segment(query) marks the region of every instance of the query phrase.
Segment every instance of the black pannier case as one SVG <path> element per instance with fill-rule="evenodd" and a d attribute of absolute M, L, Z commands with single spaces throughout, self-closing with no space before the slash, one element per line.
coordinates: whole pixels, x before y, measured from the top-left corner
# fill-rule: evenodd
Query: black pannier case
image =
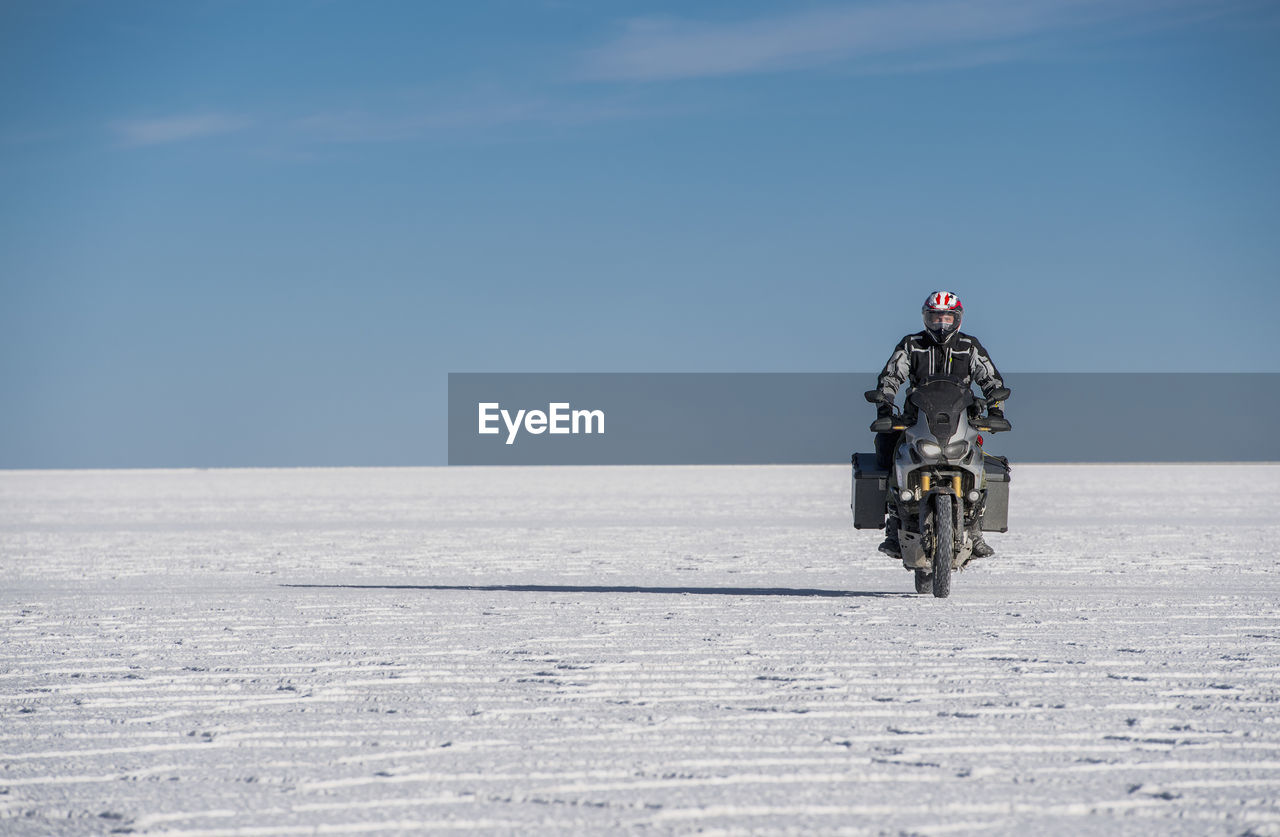
<path fill-rule="evenodd" d="M 856 453 L 852 455 L 853 477 L 851 505 L 855 529 L 884 529 L 889 472 L 878 467 L 875 453 Z M 984 455 L 984 464 L 987 486 L 987 501 L 982 527 L 983 531 L 1008 532 L 1008 515 L 1010 468 L 1005 457 Z"/>
<path fill-rule="evenodd" d="M 987 501 L 982 523 L 982 531 L 1008 532 L 1008 519 L 1010 467 L 1006 458 L 990 455 L 984 455 L 984 467 L 987 485 Z"/>
<path fill-rule="evenodd" d="M 851 506 L 853 511 L 855 529 L 873 529 L 884 528 L 885 520 L 888 472 L 879 468 L 875 453 L 856 453 L 852 455 L 853 473 L 853 498 Z"/>

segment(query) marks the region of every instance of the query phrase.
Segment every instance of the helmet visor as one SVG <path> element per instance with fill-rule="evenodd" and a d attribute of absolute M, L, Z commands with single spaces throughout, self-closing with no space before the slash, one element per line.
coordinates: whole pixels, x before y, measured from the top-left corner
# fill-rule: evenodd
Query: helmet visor
<path fill-rule="evenodd" d="M 960 315 L 951 311 L 925 311 L 924 316 L 924 324 L 929 331 L 939 334 L 947 334 L 959 328 Z"/>

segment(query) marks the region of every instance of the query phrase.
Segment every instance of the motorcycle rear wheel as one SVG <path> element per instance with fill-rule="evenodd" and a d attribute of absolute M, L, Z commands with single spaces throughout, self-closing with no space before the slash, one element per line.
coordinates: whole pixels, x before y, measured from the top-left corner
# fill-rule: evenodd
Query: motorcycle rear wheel
<path fill-rule="evenodd" d="M 953 498 L 948 494 L 935 494 L 934 499 L 934 527 L 932 590 L 934 597 L 943 598 L 949 596 L 951 583 L 953 548 Z"/>

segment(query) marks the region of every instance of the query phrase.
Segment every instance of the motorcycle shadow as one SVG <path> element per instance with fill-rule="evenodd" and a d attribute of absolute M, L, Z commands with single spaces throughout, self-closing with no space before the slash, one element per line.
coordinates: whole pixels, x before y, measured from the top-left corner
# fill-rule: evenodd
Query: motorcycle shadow
<path fill-rule="evenodd" d="M 916 598 L 916 594 L 897 591 L 865 591 L 778 587 L 728 587 L 597 585 L 544 584 L 433 585 L 417 584 L 295 583 L 283 583 L 278 586 L 289 588 L 386 590 L 416 590 L 434 592 L 511 592 L 544 593 L 624 594 L 801 597 L 849 598 Z"/>

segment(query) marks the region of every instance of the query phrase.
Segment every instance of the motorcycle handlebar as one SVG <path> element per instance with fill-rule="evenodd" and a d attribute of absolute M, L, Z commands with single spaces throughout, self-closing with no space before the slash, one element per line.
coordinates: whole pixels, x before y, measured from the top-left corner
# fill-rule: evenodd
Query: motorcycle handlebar
<path fill-rule="evenodd" d="M 973 419 L 970 424 L 980 432 L 992 433 L 1005 432 L 1013 429 L 1007 419 L 987 416 Z M 874 432 L 882 433 L 909 429 L 911 425 L 907 424 L 903 416 L 895 415 L 890 417 L 878 418 L 872 423 L 869 429 Z"/>

